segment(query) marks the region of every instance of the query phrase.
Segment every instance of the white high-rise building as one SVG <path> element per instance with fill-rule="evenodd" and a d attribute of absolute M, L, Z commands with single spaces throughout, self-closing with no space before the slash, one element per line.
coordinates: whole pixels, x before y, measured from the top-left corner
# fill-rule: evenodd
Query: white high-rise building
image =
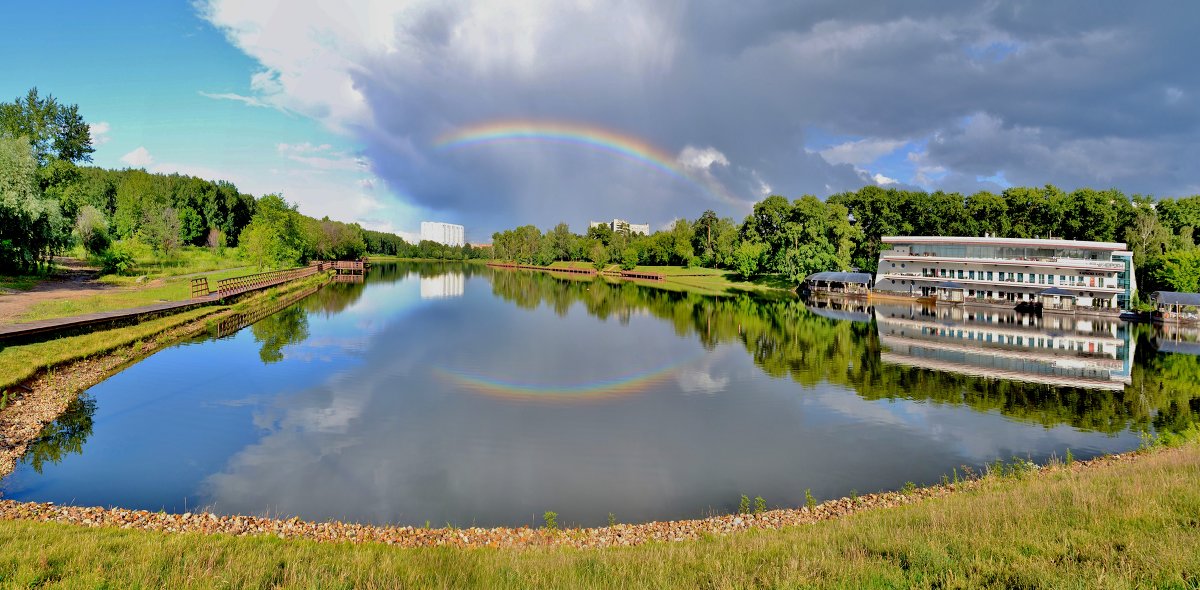
<path fill-rule="evenodd" d="M 435 222 L 423 221 L 421 224 L 420 237 L 422 241 L 427 240 L 450 246 L 463 246 L 465 243 L 465 226 L 440 222 Z"/>

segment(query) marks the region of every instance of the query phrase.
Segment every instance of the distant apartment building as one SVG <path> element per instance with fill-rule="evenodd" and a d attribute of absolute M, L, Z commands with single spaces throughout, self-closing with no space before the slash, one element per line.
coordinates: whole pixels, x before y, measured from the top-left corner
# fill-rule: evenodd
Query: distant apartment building
<path fill-rule="evenodd" d="M 635 234 L 650 235 L 650 224 L 632 224 L 625 220 L 615 219 L 610 222 L 603 221 L 599 222 L 593 221 L 589 223 L 589 229 L 595 227 L 602 226 L 606 226 L 614 232 L 624 233 L 628 235 Z"/>
<path fill-rule="evenodd" d="M 450 246 L 463 246 L 465 243 L 465 233 L 464 226 L 440 222 L 433 222 L 423 221 L 421 224 L 420 237 L 422 241 L 427 240 Z"/>
<path fill-rule="evenodd" d="M 1136 287 L 1131 253 L 1123 243 L 1046 239 L 1018 239 L 1014 238 L 905 236 L 881 238 L 885 246 L 879 258 L 874 289 L 880 292 L 935 298 L 938 302 L 1018 305 L 1022 303 L 1042 305 L 1043 311 L 1073 312 L 1078 309 L 1127 310 Z"/>

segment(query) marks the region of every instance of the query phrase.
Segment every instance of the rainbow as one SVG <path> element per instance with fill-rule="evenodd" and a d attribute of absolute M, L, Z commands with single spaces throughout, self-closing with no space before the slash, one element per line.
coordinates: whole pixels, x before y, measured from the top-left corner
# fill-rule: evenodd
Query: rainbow
<path fill-rule="evenodd" d="M 437 376 L 458 387 L 488 396 L 523 401 L 576 401 L 606 399 L 641 392 L 672 378 L 678 369 L 687 363 L 689 359 L 646 371 L 623 375 L 608 379 L 572 384 L 539 384 L 511 382 L 462 371 L 435 368 L 434 372 Z"/>
<path fill-rule="evenodd" d="M 708 195 L 718 200 L 744 207 L 749 203 L 735 197 L 718 181 L 710 175 L 690 170 L 679 163 L 674 156 L 640 138 L 591 125 L 577 123 L 531 120 L 501 120 L 482 123 L 462 128 L 438 137 L 434 144 L 437 149 L 449 150 L 489 143 L 518 141 L 549 142 L 579 145 L 607 152 L 639 162 L 672 176 L 698 186 Z"/>

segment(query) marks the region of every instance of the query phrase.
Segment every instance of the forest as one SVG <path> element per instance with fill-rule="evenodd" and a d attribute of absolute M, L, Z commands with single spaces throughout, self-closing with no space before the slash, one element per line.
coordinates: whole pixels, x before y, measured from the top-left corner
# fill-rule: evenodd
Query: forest
<path fill-rule="evenodd" d="M 1041 188 L 1011 187 L 999 193 L 980 192 L 967 196 L 957 193 L 914 191 L 867 186 L 853 192 L 836 193 L 823 201 L 809 194 L 793 201 L 775 194 L 755 204 L 751 213 L 739 223 L 708 210 L 693 220 L 681 219 L 650 235 L 615 233 L 605 226 L 592 227 L 584 234 L 573 234 L 564 222 L 545 232 L 529 225 L 493 234 L 494 257 L 544 265 L 557 261 L 590 261 L 599 267 L 616 263 L 626 269 L 639 265 L 679 265 L 729 269 L 747 278 L 763 273 L 776 273 L 795 283 L 814 271 L 857 269 L 874 273 L 884 236 L 910 235 L 981 236 L 1125 242 L 1134 254 L 1138 283 L 1143 294 L 1158 290 L 1197 291 L 1200 286 L 1200 249 L 1195 248 L 1194 231 L 1200 224 L 1200 196 L 1155 199 L 1141 195 L 1130 196 L 1113 189 L 1099 191 L 1085 188 L 1067 192 L 1049 184 Z"/>
<path fill-rule="evenodd" d="M 369 253 L 400 254 L 410 245 L 394 234 L 366 230 L 357 224 L 307 217 L 278 195 L 253 196 L 239 191 L 235 184 L 175 174 L 158 174 L 139 169 L 109 170 L 89 165 L 94 150 L 89 128 L 74 104 L 68 105 L 33 88 L 24 96 L 0 105 L 0 273 L 29 273 L 47 269 L 54 256 L 79 247 L 109 272 L 122 273 L 132 269 L 135 254 L 149 250 L 158 258 L 170 260 L 186 247 L 239 248 L 241 255 L 261 268 L 293 266 L 314 259 L 354 259 Z"/>

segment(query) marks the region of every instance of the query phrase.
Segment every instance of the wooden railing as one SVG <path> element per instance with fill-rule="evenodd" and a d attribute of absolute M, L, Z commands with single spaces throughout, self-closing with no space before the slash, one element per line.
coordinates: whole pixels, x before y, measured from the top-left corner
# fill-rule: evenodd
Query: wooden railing
<path fill-rule="evenodd" d="M 360 273 L 364 272 L 366 263 L 362 261 L 335 261 L 331 263 L 333 269 L 337 270 L 339 273 L 344 272 L 351 272 Z"/>
<path fill-rule="evenodd" d="M 216 337 L 220 338 L 231 334 L 241 329 L 281 310 L 316 292 L 321 286 L 314 285 L 280 300 L 269 306 L 260 307 L 246 312 L 231 314 L 222 319 L 216 327 Z"/>
<path fill-rule="evenodd" d="M 633 271 L 620 271 L 620 278 L 659 281 L 664 281 L 666 276 L 656 273 Z"/>
<path fill-rule="evenodd" d="M 317 274 L 323 270 L 323 264 L 317 264 L 304 267 L 284 270 L 272 271 L 239 277 L 230 278 L 219 280 L 217 284 L 217 294 L 222 298 L 287 282 L 293 280 Z"/>
<path fill-rule="evenodd" d="M 207 277 L 191 278 L 191 293 L 190 298 L 194 299 L 203 297 L 207 297 L 210 293 L 208 281 Z"/>
<path fill-rule="evenodd" d="M 486 264 L 491 267 L 501 268 L 544 271 L 551 272 L 557 272 L 570 274 L 597 275 L 597 270 L 587 268 L 567 267 L 554 267 L 497 262 L 490 262 Z"/>

